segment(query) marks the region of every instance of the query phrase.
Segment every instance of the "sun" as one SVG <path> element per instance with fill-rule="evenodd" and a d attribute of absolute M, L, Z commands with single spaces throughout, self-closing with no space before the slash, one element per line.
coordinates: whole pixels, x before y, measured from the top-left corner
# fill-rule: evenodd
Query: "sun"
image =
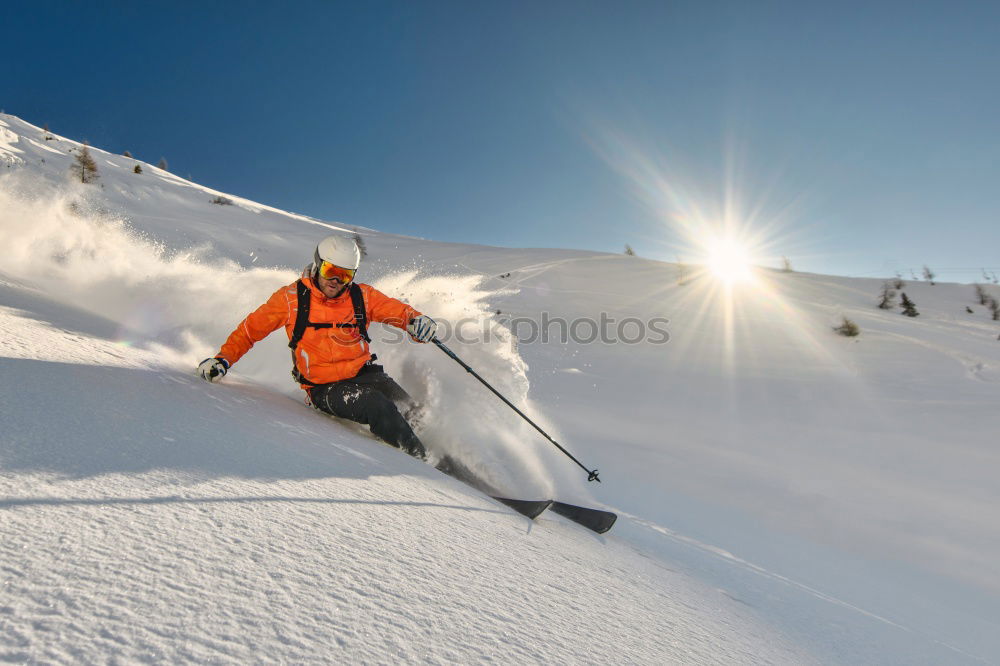
<path fill-rule="evenodd" d="M 705 245 L 705 264 L 709 272 L 717 279 L 727 284 L 732 284 L 748 282 L 752 280 L 754 275 L 754 260 L 749 247 L 738 239 L 730 236 L 712 238 Z"/>

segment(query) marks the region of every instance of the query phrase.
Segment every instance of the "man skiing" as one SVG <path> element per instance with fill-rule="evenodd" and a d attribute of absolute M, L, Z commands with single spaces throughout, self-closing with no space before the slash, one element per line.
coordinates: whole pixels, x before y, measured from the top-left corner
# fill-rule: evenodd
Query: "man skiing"
<path fill-rule="evenodd" d="M 372 433 L 388 443 L 417 458 L 426 458 L 426 450 L 398 408 L 411 409 L 414 403 L 403 389 L 374 362 L 375 356 L 370 353 L 366 325 L 369 320 L 384 323 L 407 331 L 416 342 L 427 343 L 435 337 L 436 322 L 401 301 L 389 297 L 369 285 L 353 282 L 360 263 L 360 251 L 354 239 L 333 235 L 322 240 L 316 247 L 312 264 L 308 265 L 299 280 L 276 291 L 266 302 L 245 318 L 229 336 L 215 357 L 204 360 L 198 367 L 199 376 L 210 382 L 218 381 L 255 344 L 283 325 L 289 338 L 293 361 L 292 374 L 309 396 L 313 406 L 327 413 L 368 425 Z"/>

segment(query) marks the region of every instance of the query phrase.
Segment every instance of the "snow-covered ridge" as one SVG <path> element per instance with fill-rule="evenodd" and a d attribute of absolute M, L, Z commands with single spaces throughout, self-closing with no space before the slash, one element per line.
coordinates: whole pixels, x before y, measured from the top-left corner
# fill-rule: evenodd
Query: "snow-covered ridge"
<path fill-rule="evenodd" d="M 0 121 L 0 159 L 9 167 L 23 164 L 23 159 L 17 154 L 23 152 L 14 145 L 19 142 L 19 136 L 7 128 L 6 124 Z"/>
<path fill-rule="evenodd" d="M 612 507 L 625 517 L 604 540 L 549 516 L 534 525 L 352 429 L 304 409 L 289 377 L 286 344 L 275 335 L 240 362 L 222 386 L 203 385 L 190 374 L 246 313 L 298 273 L 319 236 L 352 226 L 293 215 L 203 187 L 136 161 L 91 147 L 101 175 L 96 187 L 70 182 L 73 142 L 6 115 L 0 119 L 0 281 L 1 513 L 0 656 L 16 660 L 96 661 L 106 659 L 348 661 L 684 662 L 972 663 L 997 656 L 1000 529 L 996 515 L 998 457 L 991 428 L 1000 392 L 1000 331 L 967 285 L 910 283 L 905 289 L 922 314 L 914 319 L 874 307 L 881 281 L 767 272 L 758 284 L 731 294 L 706 278 L 678 286 L 676 266 L 629 257 L 565 250 L 514 250 L 435 242 L 362 230 L 370 255 L 362 277 L 444 319 L 541 318 L 668 317 L 671 341 L 663 345 L 456 343 L 457 350 L 581 457 L 602 470 L 603 485 L 589 488 L 575 469 L 434 349 L 386 344 L 379 355 L 402 384 L 432 405 L 435 417 L 423 433 L 431 445 L 475 459 L 483 471 L 520 490 Z M 831 331 L 844 315 L 859 323 L 862 336 L 848 340 Z M 236 206 L 213 205 L 214 196 L 227 196 Z"/>

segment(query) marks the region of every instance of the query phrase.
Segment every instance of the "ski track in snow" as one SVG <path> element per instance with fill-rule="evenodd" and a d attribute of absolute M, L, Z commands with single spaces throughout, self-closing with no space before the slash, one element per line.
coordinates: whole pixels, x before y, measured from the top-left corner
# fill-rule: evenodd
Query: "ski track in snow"
<path fill-rule="evenodd" d="M 721 548 L 704 543 L 694 538 L 680 534 L 646 519 L 623 513 L 621 517 L 627 517 L 635 523 L 679 543 L 696 549 L 752 573 L 802 591 L 820 601 L 839 606 L 911 635 L 915 635 L 917 632 L 892 620 L 820 591 L 809 586 L 768 570 L 733 554 Z M 986 659 L 939 640 L 931 639 L 936 643 L 962 657 L 981 663 L 989 663 Z"/>

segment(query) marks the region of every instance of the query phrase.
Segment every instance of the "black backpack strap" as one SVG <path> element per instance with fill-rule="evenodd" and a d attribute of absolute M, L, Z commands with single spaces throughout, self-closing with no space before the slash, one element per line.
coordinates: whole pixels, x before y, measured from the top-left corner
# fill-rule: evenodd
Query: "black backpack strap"
<path fill-rule="evenodd" d="M 310 290 L 301 279 L 296 282 L 297 288 L 297 309 L 295 325 L 294 324 L 293 333 L 288 345 L 292 352 L 293 365 L 291 373 L 294 379 L 301 384 L 306 384 L 311 386 L 315 384 L 304 377 L 297 369 L 296 352 L 296 348 L 303 335 L 308 324 L 308 320 L 310 305 Z"/>
<path fill-rule="evenodd" d="M 367 333 L 367 316 L 362 289 L 356 283 L 352 282 L 349 287 L 349 290 L 354 310 L 356 323 L 360 336 L 366 342 L 370 344 L 371 340 Z"/>
<path fill-rule="evenodd" d="M 292 336 L 288 346 L 294 351 L 302 337 L 308 324 L 308 318 L 310 306 L 310 290 L 301 279 L 296 282 L 297 290 L 297 314 Z"/>

